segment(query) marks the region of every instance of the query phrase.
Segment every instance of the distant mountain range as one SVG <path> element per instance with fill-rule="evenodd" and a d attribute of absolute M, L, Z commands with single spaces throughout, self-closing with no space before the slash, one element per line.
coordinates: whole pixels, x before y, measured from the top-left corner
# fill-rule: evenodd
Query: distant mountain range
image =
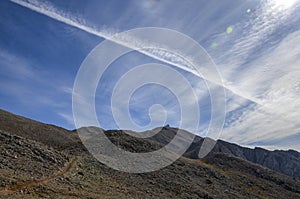
<path fill-rule="evenodd" d="M 244 159 L 271 169 L 278 172 L 295 178 L 299 180 L 300 178 L 300 153 L 294 150 L 287 150 L 289 151 L 279 150 L 271 151 L 261 148 L 257 147 L 253 149 L 244 147 L 221 140 L 217 140 L 213 149 L 209 154 L 210 155 L 217 153 L 222 153 L 230 155 Z M 175 136 L 178 129 L 167 126 L 154 129 L 154 131 L 158 131 L 158 129 L 161 129 L 159 133 L 148 139 L 158 144 L 163 146 L 169 143 Z M 205 138 L 195 136 L 194 141 L 184 154 L 183 156 L 192 159 L 199 159 L 199 151 Z M 190 138 L 191 133 L 181 130 L 181 131 L 185 132 L 186 136 Z M 181 141 L 184 142 L 184 136 Z"/>
<path fill-rule="evenodd" d="M 257 147 L 253 149 L 244 147 L 221 140 L 217 140 L 216 144 L 210 154 L 219 153 L 223 153 L 227 154 L 247 160 L 253 163 L 259 164 L 273 170 L 278 172 L 295 178 L 299 180 L 300 178 L 300 153 L 294 150 L 287 150 L 289 151 L 279 150 L 271 151 L 261 148 Z M 194 142 L 190 148 L 186 152 L 185 156 L 193 159 L 197 159 L 200 147 L 202 142 L 203 142 L 203 138 L 198 137 L 194 140 L 199 140 Z"/>
<path fill-rule="evenodd" d="M 247 198 L 300 198 L 300 153 L 294 150 L 284 151 L 279 150 L 271 151 L 260 148 L 251 149 L 223 141 L 218 139 L 212 151 L 203 159 L 198 158 L 199 151 L 204 139 L 196 136 L 193 142 L 181 158 L 166 168 L 153 172 L 141 174 L 133 174 L 116 171 L 95 160 L 88 152 L 77 135 L 76 130 L 71 131 L 52 125 L 45 124 L 12 114 L 0 109 L 0 198 L 106 198 Z M 166 126 L 150 138 L 143 139 L 130 136 L 119 130 L 109 130 L 104 132 L 112 142 L 125 150 L 133 152 L 144 152 L 156 150 L 162 147 L 173 139 L 178 129 Z M 189 132 L 181 130 L 187 136 L 192 136 Z M 185 142 L 184 135 L 178 144 Z M 144 133 L 153 134 L 153 130 Z M 93 130 L 98 129 L 92 126 Z"/>

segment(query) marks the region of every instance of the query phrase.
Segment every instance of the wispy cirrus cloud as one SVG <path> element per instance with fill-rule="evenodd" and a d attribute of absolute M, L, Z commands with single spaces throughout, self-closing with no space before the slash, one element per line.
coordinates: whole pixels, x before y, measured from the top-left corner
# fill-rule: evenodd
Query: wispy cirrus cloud
<path fill-rule="evenodd" d="M 278 30 L 291 22 L 290 20 L 296 21 L 298 15 L 294 15 L 293 20 L 290 16 L 294 8 L 290 7 L 283 11 L 273 6 L 271 1 L 266 1 L 263 8 L 252 13 L 248 21 L 232 24 L 234 31 L 230 34 L 226 33 L 218 34 L 215 38 L 218 43 L 220 55 L 216 56 L 220 64 L 219 69 L 224 79 L 224 83 L 215 80 L 214 76 L 207 76 L 201 77 L 206 80 L 225 87 L 229 92 L 228 110 L 230 111 L 222 138 L 230 141 L 234 141 L 246 145 L 264 143 L 264 146 L 288 146 L 291 140 L 286 138 L 295 136 L 299 131 L 299 123 L 296 118 L 299 118 L 299 114 L 294 110 L 299 110 L 299 83 L 298 78 L 300 75 L 298 71 L 299 61 L 299 48 L 295 45 L 299 42 L 299 32 L 295 32 L 291 34 L 287 31 Z M 67 14 L 51 5 L 41 1 L 30 1 L 12 0 L 12 2 L 47 16 L 55 20 L 77 28 L 86 32 L 138 51 L 143 54 L 160 61 L 182 69 L 198 76 L 200 75 L 187 63 L 174 54 L 161 50 L 156 49 L 162 46 L 153 43 L 153 49 L 144 50 L 140 49 L 144 44 L 143 39 L 134 37 L 130 34 L 125 37 L 119 37 L 113 32 L 102 29 L 98 29 L 88 25 L 84 20 Z M 286 39 L 282 40 L 278 39 L 283 33 Z M 151 20 L 155 20 L 156 15 L 151 15 Z M 143 5 L 147 7 L 156 6 L 151 4 Z M 161 8 L 156 7 L 155 12 L 159 12 Z M 176 52 L 184 58 L 186 55 Z M 279 140 L 283 140 L 284 143 L 279 144 Z M 298 147 L 294 142 L 292 147 Z M 202 28 L 195 25 L 196 28 Z M 183 23 L 187 23 L 183 19 Z M 223 23 L 222 19 L 219 23 Z M 278 34 L 273 33 L 278 31 Z"/>
<path fill-rule="evenodd" d="M 300 72 L 299 68 L 300 62 L 300 49 L 296 44 L 300 42 L 300 32 L 299 30 L 289 34 L 277 46 L 263 54 L 258 58 L 237 69 L 226 77 L 241 88 L 248 88 L 249 92 L 263 101 L 263 106 L 259 106 L 255 104 L 244 102 L 244 106 L 233 107 L 231 113 L 228 118 L 226 127 L 223 132 L 222 137 L 224 139 L 234 141 L 241 144 L 250 145 L 259 145 L 266 147 L 274 148 L 275 144 L 271 147 L 270 143 L 275 143 L 282 148 L 295 148 L 295 144 L 287 137 L 298 135 L 300 131 L 299 115 L 298 111 L 300 107 L 300 80 L 299 82 Z M 253 44 L 246 44 L 255 48 L 255 39 Z M 242 50 L 244 43 L 240 43 Z M 233 101 L 235 101 L 236 96 L 233 96 Z M 299 151 L 299 146 L 296 147 Z"/>
<path fill-rule="evenodd" d="M 37 78 L 36 72 L 35 71 L 31 64 L 25 59 L 20 57 L 15 56 L 14 54 L 10 53 L 3 49 L 0 49 L 0 61 L 1 63 L 0 74 L 4 76 L 14 76 L 21 79 L 28 78 L 28 79 Z"/>
<path fill-rule="evenodd" d="M 109 40 L 113 42 L 132 49 L 144 54 L 152 58 L 179 68 L 191 73 L 213 83 L 225 88 L 229 90 L 233 93 L 239 96 L 258 104 L 261 104 L 260 100 L 250 96 L 247 92 L 239 90 L 232 85 L 228 85 L 216 76 L 216 74 L 211 73 L 207 67 L 211 66 L 201 66 L 201 70 L 208 71 L 205 75 L 200 75 L 199 71 L 195 70 L 193 66 L 190 66 L 187 62 L 179 57 L 186 58 L 189 60 L 193 60 L 193 57 L 189 57 L 186 53 L 183 54 L 179 51 L 175 53 L 169 53 L 174 51 L 174 49 L 158 50 L 159 49 L 165 49 L 167 46 L 161 46 L 158 44 L 151 44 L 147 43 L 147 46 L 152 45 L 154 48 L 147 49 L 143 49 L 146 41 L 142 38 L 138 38 L 132 35 L 123 36 L 121 37 L 116 34 L 111 33 L 104 30 L 98 30 L 95 28 L 87 25 L 79 19 L 71 15 L 68 15 L 58 10 L 48 3 L 37 1 L 33 1 L 27 2 L 20 0 L 10 0 L 17 4 L 30 9 L 34 11 L 47 16 L 58 21 L 77 28 L 102 38 Z M 184 43 L 182 47 L 186 47 Z"/>

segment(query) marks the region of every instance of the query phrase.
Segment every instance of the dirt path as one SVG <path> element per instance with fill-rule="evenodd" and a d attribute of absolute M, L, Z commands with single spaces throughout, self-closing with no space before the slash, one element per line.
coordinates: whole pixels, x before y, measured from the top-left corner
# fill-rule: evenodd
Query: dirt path
<path fill-rule="evenodd" d="M 57 171 L 51 175 L 37 180 L 34 180 L 23 183 L 17 183 L 17 184 L 10 187 L 5 187 L 4 189 L 0 190 L 0 195 L 4 195 L 14 193 L 24 189 L 28 189 L 42 184 L 46 184 L 49 181 L 57 178 L 63 175 L 69 171 L 75 163 L 77 160 L 77 158 L 74 158 L 69 161 L 70 162 L 65 163 L 64 167 Z"/>

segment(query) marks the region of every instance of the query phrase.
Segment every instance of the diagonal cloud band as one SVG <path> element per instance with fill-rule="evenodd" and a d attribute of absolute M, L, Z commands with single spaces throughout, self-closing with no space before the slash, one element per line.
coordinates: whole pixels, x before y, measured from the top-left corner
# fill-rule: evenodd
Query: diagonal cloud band
<path fill-rule="evenodd" d="M 118 34 L 111 34 L 104 31 L 100 31 L 92 27 L 86 25 L 77 21 L 70 16 L 67 16 L 60 12 L 55 8 L 51 6 L 42 4 L 37 2 L 36 4 L 29 3 L 21 0 L 9 0 L 12 2 L 19 5 L 49 17 L 53 19 L 66 24 L 77 28 L 86 32 L 105 39 L 129 48 L 137 51 L 145 55 L 157 60 L 171 65 L 179 68 L 183 70 L 191 73 L 201 78 L 224 88 L 230 91 L 236 95 L 255 103 L 256 104 L 262 105 L 261 100 L 255 98 L 246 93 L 243 92 L 230 85 L 228 85 L 217 78 L 214 78 L 214 74 L 210 74 L 210 76 L 205 75 L 205 76 L 202 75 L 196 70 L 191 66 L 181 60 L 178 60 L 178 54 L 182 57 L 186 57 L 186 55 L 181 55 L 179 51 L 176 57 L 169 52 L 161 52 L 153 51 L 153 49 L 162 48 L 164 47 L 154 46 L 152 50 L 146 49 L 142 49 L 143 43 L 137 40 L 137 38 L 130 37 L 126 38 L 122 38 L 118 37 Z M 203 67 L 204 71 L 206 69 Z"/>

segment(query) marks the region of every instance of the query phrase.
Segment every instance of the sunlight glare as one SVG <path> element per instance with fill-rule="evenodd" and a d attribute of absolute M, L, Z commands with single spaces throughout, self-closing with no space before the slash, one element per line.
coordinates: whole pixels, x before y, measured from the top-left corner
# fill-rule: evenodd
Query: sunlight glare
<path fill-rule="evenodd" d="M 298 0 L 273 0 L 274 5 L 277 7 L 279 7 L 285 9 L 291 8 Z"/>

